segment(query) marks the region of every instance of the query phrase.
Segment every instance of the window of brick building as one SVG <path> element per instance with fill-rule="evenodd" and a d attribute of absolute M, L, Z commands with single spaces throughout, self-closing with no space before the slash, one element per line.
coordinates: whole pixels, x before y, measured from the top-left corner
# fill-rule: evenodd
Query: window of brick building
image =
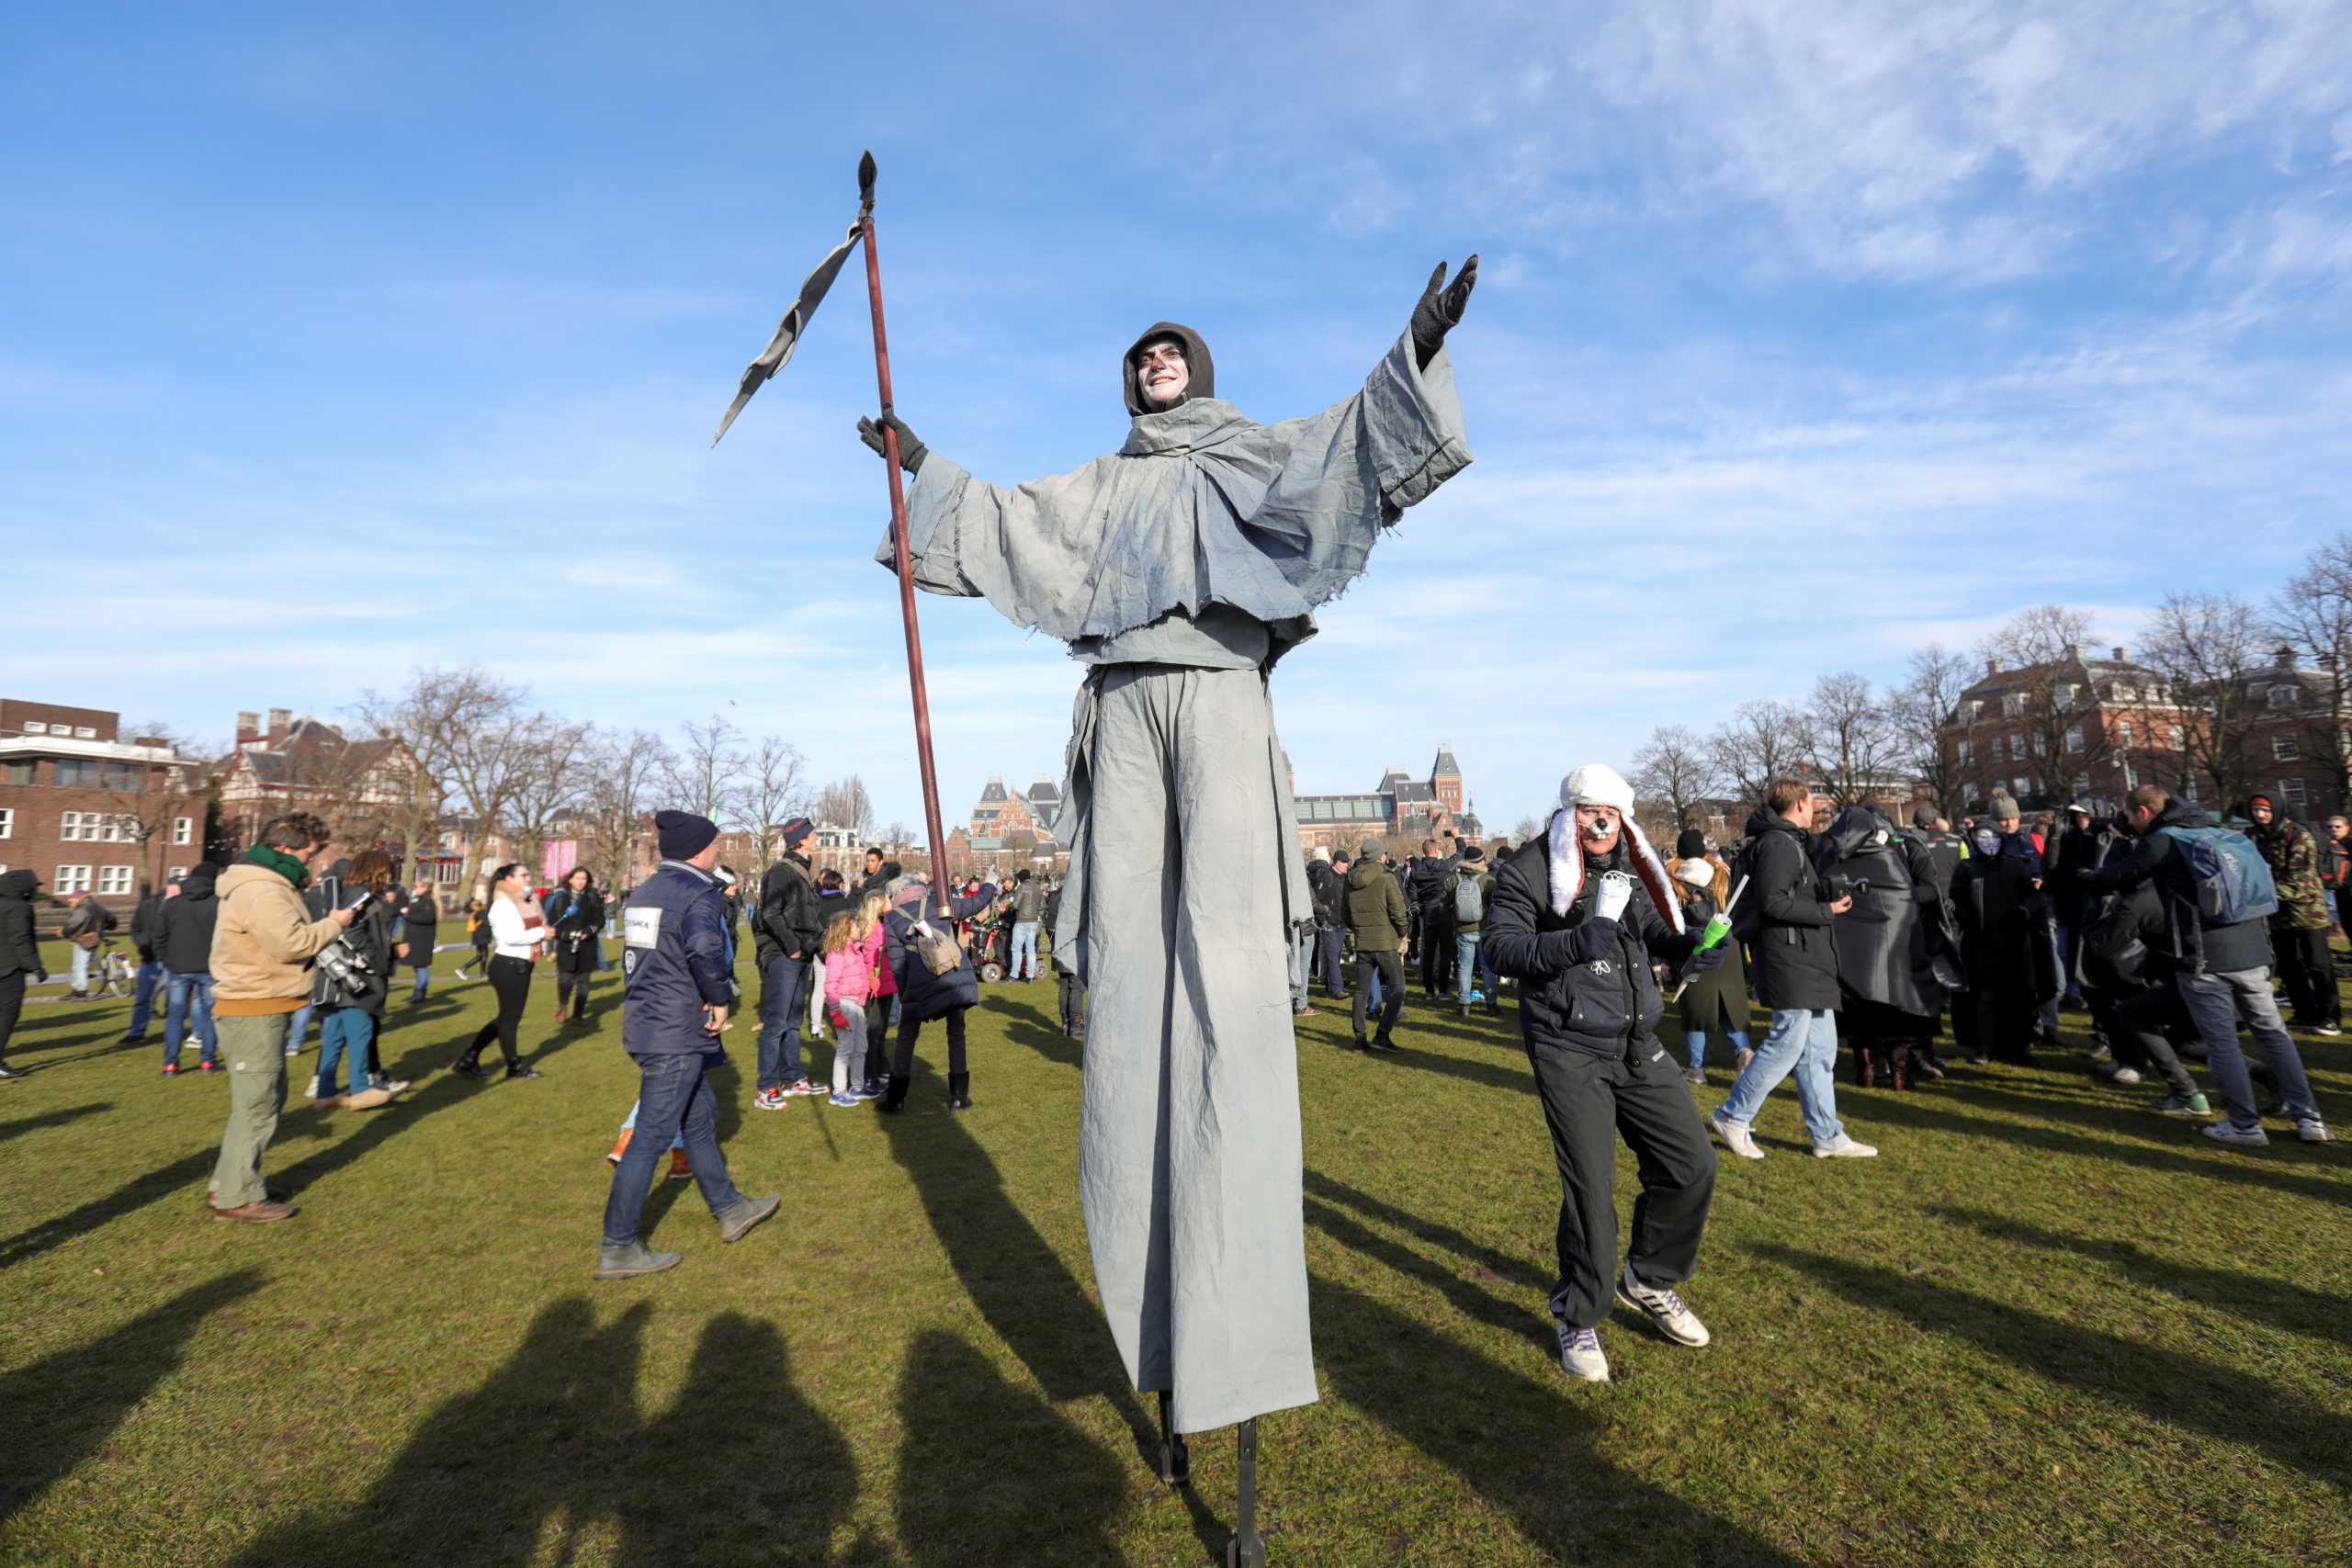
<path fill-rule="evenodd" d="M 28 786 L 37 783 L 37 762 L 29 761 L 9 761 L 0 770 L 0 781 L 12 785 Z"/>
<path fill-rule="evenodd" d="M 2280 780 L 2280 792 L 2290 808 L 2300 811 L 2307 807 L 2307 788 L 2305 781 L 2299 777 Z"/>
<path fill-rule="evenodd" d="M 110 865 L 98 868 L 98 891 L 101 896 L 112 897 L 128 896 L 132 890 L 132 867 L 126 865 Z"/>
<path fill-rule="evenodd" d="M 179 817 L 174 819 L 171 840 L 171 844 L 183 846 L 192 843 L 192 818 Z"/>
<path fill-rule="evenodd" d="M 2279 735 L 2273 738 L 2274 760 L 2280 761 L 2291 761 L 2300 760 L 2300 747 L 2297 738 L 2291 735 Z"/>
<path fill-rule="evenodd" d="M 2066 750 L 2070 754 L 2080 753 L 2085 750 L 2086 743 L 2083 733 L 2078 729 L 2069 729 L 2066 738 Z"/>
<path fill-rule="evenodd" d="M 48 725 L 43 721 L 27 721 L 23 727 L 25 733 L 28 735 L 45 735 L 48 731 Z"/>
<path fill-rule="evenodd" d="M 51 892 L 59 896 L 81 893 L 89 890 L 91 868 L 88 864 L 62 864 L 57 867 L 51 882 Z"/>
<path fill-rule="evenodd" d="M 10 839 L 13 834 L 13 808 L 0 808 L 0 840 Z"/>

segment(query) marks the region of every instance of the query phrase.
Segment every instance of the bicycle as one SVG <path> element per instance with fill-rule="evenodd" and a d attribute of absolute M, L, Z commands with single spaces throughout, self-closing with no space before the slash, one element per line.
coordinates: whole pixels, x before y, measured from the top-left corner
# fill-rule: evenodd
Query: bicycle
<path fill-rule="evenodd" d="M 135 990 L 137 967 L 127 954 L 119 951 L 113 938 L 105 938 L 91 955 L 85 996 L 92 998 L 119 998 L 132 996 Z"/>

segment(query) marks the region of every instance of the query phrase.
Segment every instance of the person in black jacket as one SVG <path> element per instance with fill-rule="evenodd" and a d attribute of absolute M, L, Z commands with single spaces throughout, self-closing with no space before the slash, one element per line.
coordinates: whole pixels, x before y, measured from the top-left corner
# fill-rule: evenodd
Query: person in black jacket
<path fill-rule="evenodd" d="M 1564 1370 L 1588 1381 L 1607 1381 L 1608 1370 L 1596 1328 L 1616 1300 L 1644 1313 L 1670 1340 L 1692 1347 L 1708 1343 L 1708 1331 L 1673 1289 L 1693 1272 L 1717 1167 L 1679 1070 L 1653 1033 L 1664 1006 L 1652 961 L 1703 971 L 1724 962 L 1725 945 L 1694 956 L 1697 934 L 1686 930 L 1664 868 L 1631 818 L 1632 788 L 1611 768 L 1591 764 L 1569 774 L 1549 832 L 1502 859 L 1480 934 L 1497 972 L 1521 980 L 1521 1030 L 1544 1107 L 1563 1189 L 1556 1235 L 1559 1277 L 1550 1301 Z M 1621 1269 L 1617 1257 L 1613 1190 L 1619 1134 L 1636 1156 L 1642 1188 L 1634 1206 L 1632 1241 Z"/>
<path fill-rule="evenodd" d="M 1443 896 L 1444 886 L 1458 864 L 1458 855 L 1441 855 L 1440 849 L 1451 847 L 1451 838 L 1444 846 L 1435 838 L 1423 840 L 1420 855 L 1408 873 L 1408 896 L 1414 909 L 1420 971 L 1425 998 L 1433 1001 L 1454 990 L 1456 956 L 1453 915 Z"/>
<path fill-rule="evenodd" d="M 1995 1060 L 2031 1066 L 2030 1049 L 2041 1030 L 2041 998 L 2035 991 L 2034 942 L 2045 940 L 2046 899 L 2041 890 L 2041 866 L 2029 837 L 2015 829 L 2015 806 L 2001 809 L 2007 796 L 1995 796 L 1994 823 L 2010 827 L 1981 824 L 1971 832 L 1970 854 L 1954 877 L 1951 903 L 1962 937 L 1968 984 L 1966 1009 L 1955 1012 L 1955 1044 L 1965 1048 L 1974 1065 Z"/>
<path fill-rule="evenodd" d="M 164 972 L 157 951 L 160 914 L 166 900 L 177 893 L 176 884 L 168 884 L 161 890 L 143 886 L 131 917 L 130 937 L 139 958 L 132 1010 L 125 1034 L 116 1043 L 130 1044 L 142 1043 Z"/>
<path fill-rule="evenodd" d="M 763 874 L 754 919 L 755 956 L 762 976 L 761 1028 L 757 1051 L 758 1090 L 754 1103 L 763 1110 L 784 1110 L 790 1097 L 818 1093 L 805 1071 L 801 1053 L 801 1031 L 808 1005 L 810 976 L 820 968 L 820 948 L 828 913 L 821 906 L 810 860 L 799 848 L 814 829 L 808 818 L 799 816 L 782 827 L 784 852 Z"/>
<path fill-rule="evenodd" d="M 1346 873 L 1351 862 L 1343 851 L 1339 852 L 1319 845 L 1309 855 L 1306 870 L 1310 898 L 1315 911 L 1317 961 L 1328 999 L 1344 1002 L 1352 999 L 1343 972 L 1346 930 L 1344 904 Z"/>
<path fill-rule="evenodd" d="M 26 1075 L 6 1065 L 6 1049 L 18 1020 L 28 975 L 45 984 L 50 977 L 40 957 L 34 933 L 31 901 L 41 880 L 30 870 L 17 869 L 0 874 L 0 1080 L 18 1078 Z"/>
<path fill-rule="evenodd" d="M 894 1114 L 902 1111 L 910 1082 L 914 1049 L 923 1022 L 944 1018 L 949 1047 L 948 1108 L 957 1111 L 971 1110 L 965 1015 L 978 1001 L 978 978 L 968 952 L 953 938 L 952 923 L 971 919 L 995 902 L 996 886 L 983 883 L 974 894 L 948 902 L 944 925 L 930 924 L 930 886 L 921 878 L 902 876 L 887 891 L 890 903 L 884 915 L 885 958 L 899 988 L 900 1021 L 888 1086 L 878 1110 Z M 944 957 L 952 953 L 953 964 L 943 972 L 934 972 L 923 953 L 923 937 L 933 931 L 942 939 L 935 950 Z"/>
<path fill-rule="evenodd" d="M 545 914 L 554 931 L 553 945 L 558 982 L 555 1022 L 584 1023 L 591 980 L 600 966 L 601 937 L 605 914 L 603 897 L 595 889 L 593 874 L 585 866 L 576 866 L 566 875 L 563 886 L 551 897 Z"/>
<path fill-rule="evenodd" d="M 1069 1039 L 1083 1040 L 1085 1029 L 1085 987 L 1078 973 L 1074 954 L 1063 944 L 1055 944 L 1049 959 L 1057 979 L 1057 998 L 1061 1029 Z M 1064 888 L 1057 884 L 1046 897 L 1043 923 L 1047 933 L 1057 930 Z"/>
<path fill-rule="evenodd" d="M 2211 1108 L 2180 1058 L 2177 1043 L 2194 1034 L 2194 1026 L 2174 988 L 2154 971 L 2149 953 L 2164 945 L 2166 921 L 2154 886 L 2144 882 L 2130 892 L 2090 897 L 2077 941 L 2075 967 L 2095 1024 L 2108 1041 L 2114 1059 L 2111 1080 L 2128 1088 L 2142 1081 L 2144 1072 L 2163 1076 L 2170 1090 L 2154 1107 L 2165 1113 L 2208 1114 Z"/>
<path fill-rule="evenodd" d="M 2159 786 L 2143 785 L 2129 797 L 2124 815 L 2136 840 L 2130 853 L 2114 855 L 2081 881 L 2086 891 L 2124 893 L 2153 883 L 2165 909 L 2165 938 L 2149 955 L 2155 972 L 2168 976 L 2205 1043 L 2208 1065 L 2228 1113 L 2204 1128 L 2205 1135 L 2235 1147 L 2260 1147 L 2267 1143 L 2236 1030 L 2241 1018 L 2262 1046 L 2283 1105 L 2303 1142 L 2330 1141 L 2297 1049 L 2282 1021 L 2270 984 L 2267 907 L 2230 922 L 2207 914 L 2188 847 L 2240 863 L 2259 854 L 2242 835 L 2230 834 L 2190 802 L 2174 800 Z"/>
<path fill-rule="evenodd" d="M 408 950 L 406 961 L 413 972 L 413 985 L 408 1000 L 411 1006 L 421 1004 L 426 998 L 432 958 L 435 950 L 440 912 L 434 886 L 429 878 L 419 878 L 401 911 L 402 939 Z"/>
<path fill-rule="evenodd" d="M 1785 777 L 1770 780 L 1765 803 L 1748 820 L 1740 869 L 1750 882 L 1741 908 L 1754 907 L 1750 950 L 1752 987 L 1758 1000 L 1773 1011 L 1771 1029 L 1708 1122 L 1725 1145 L 1747 1159 L 1764 1158 L 1749 1130 L 1769 1092 L 1794 1071 L 1800 1105 L 1816 1157 L 1871 1157 L 1878 1151 L 1851 1138 L 1838 1117 L 1833 1068 L 1837 1051 L 1837 1010 L 1840 1002 L 1837 951 L 1828 927 L 1853 906 L 1851 897 L 1826 899 L 1811 855 L 1813 793 L 1807 781 Z"/>
<path fill-rule="evenodd" d="M 176 1076 L 180 1054 L 191 1026 L 199 1044 L 201 1071 L 219 1071 L 217 1039 L 212 1005 L 213 977 L 209 971 L 210 953 L 219 908 L 215 885 L 222 868 L 210 862 L 200 862 L 184 875 L 177 895 L 166 902 L 158 917 L 158 948 L 165 974 L 164 1055 L 163 1071 L 165 1076 Z"/>

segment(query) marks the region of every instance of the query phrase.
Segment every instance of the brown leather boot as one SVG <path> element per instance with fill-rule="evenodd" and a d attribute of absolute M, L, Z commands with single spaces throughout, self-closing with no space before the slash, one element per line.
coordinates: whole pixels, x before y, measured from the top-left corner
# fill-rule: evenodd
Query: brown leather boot
<path fill-rule="evenodd" d="M 1911 1046 L 1899 1043 L 1893 1047 L 1890 1055 L 1890 1083 L 1892 1088 L 1898 1092 L 1911 1089 L 1910 1074 Z"/>
<path fill-rule="evenodd" d="M 1875 1087 L 1876 1073 L 1872 1052 L 1870 1046 L 1858 1043 L 1854 1049 L 1855 1077 L 1859 1086 L 1867 1089 Z"/>

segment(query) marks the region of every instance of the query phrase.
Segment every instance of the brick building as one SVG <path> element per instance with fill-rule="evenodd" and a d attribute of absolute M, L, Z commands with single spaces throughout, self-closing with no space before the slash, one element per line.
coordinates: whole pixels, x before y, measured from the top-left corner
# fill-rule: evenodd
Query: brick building
<path fill-rule="evenodd" d="M 2334 671 L 2299 667 L 2293 649 L 2279 648 L 2269 663 L 2239 675 L 2241 711 L 2251 714 L 2241 765 L 2253 791 L 2270 793 L 2292 816 L 2306 821 L 2319 821 L 2347 809 L 2346 756 L 2352 753 L 2352 733 L 2347 733 L 2345 715 L 2336 712 L 2337 690 Z"/>
<path fill-rule="evenodd" d="M 1394 848 L 1400 856 L 1419 851 L 1419 840 L 1450 827 L 1465 839 L 1483 839 L 1483 828 L 1470 804 L 1462 773 L 1449 747 L 1441 742 L 1427 777 L 1416 779 L 1400 767 L 1388 768 L 1374 790 L 1359 795 L 1297 795 L 1293 782 L 1294 801 L 1302 850 L 1319 846 L 1353 851 L 1364 837 L 1400 836 L 1408 841 Z"/>
<path fill-rule="evenodd" d="M 1026 791 L 1009 791 L 1000 775 L 990 775 L 970 816 L 967 832 L 972 839 L 1003 839 L 1023 831 L 1041 837 L 1049 836 L 1061 803 L 1058 783 L 1040 776 Z"/>
<path fill-rule="evenodd" d="M 107 906 L 126 908 L 136 901 L 141 884 L 155 885 L 202 858 L 208 806 L 198 771 L 159 738 L 121 739 L 118 713 L 0 698 L 0 869 L 29 869 L 42 879 L 45 892 L 62 897 L 94 890 Z"/>
<path fill-rule="evenodd" d="M 2128 659 L 2120 646 L 2103 660 L 2075 648 L 2062 660 L 2005 671 L 1988 659 L 1986 676 L 1965 690 L 1941 738 L 1944 760 L 1963 782 L 1968 809 L 1982 811 L 1995 790 L 2007 791 L 2029 810 L 2064 806 L 2080 798 L 2106 813 L 2139 784 L 2154 783 L 2196 798 L 2195 780 L 2187 776 L 2187 726 L 2196 721 L 2196 711 L 2168 687 L 2160 672 Z"/>
<path fill-rule="evenodd" d="M 398 853 L 402 844 L 401 819 L 409 811 L 437 810 L 440 792 L 426 779 L 420 792 L 418 761 L 404 742 L 396 739 L 350 740 L 336 726 L 281 709 L 237 714 L 234 750 L 213 765 L 214 793 L 220 804 L 219 835 L 225 845 L 248 846 L 270 818 L 290 811 L 311 811 L 326 819 L 338 834 L 330 854 L 338 856 L 381 844 Z"/>

